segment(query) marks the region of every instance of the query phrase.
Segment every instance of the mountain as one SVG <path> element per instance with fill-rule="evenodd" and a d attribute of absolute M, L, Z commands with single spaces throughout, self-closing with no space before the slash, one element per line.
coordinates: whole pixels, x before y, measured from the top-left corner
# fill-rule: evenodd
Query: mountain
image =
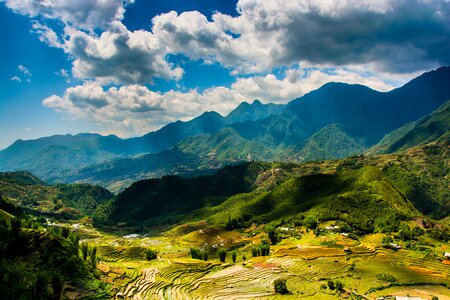
<path fill-rule="evenodd" d="M 364 150 L 364 147 L 345 133 L 338 124 L 332 124 L 324 127 L 307 139 L 305 144 L 300 151 L 301 160 L 308 161 L 326 158 L 331 159 L 343 158 L 349 156 L 360 153 Z"/>
<path fill-rule="evenodd" d="M 127 155 L 127 148 L 121 139 L 113 135 L 107 136 L 103 136 L 96 134 L 79 134 L 75 135 L 59 135 L 27 141 L 19 140 L 6 149 L 0 152 L 0 170 L 5 171 L 26 170 L 32 172 L 45 179 L 50 181 L 54 178 L 66 173 L 70 170 L 81 168 L 91 164 L 109 160 L 118 156 Z"/>
<path fill-rule="evenodd" d="M 243 102 L 236 108 L 225 117 L 227 124 L 238 123 L 249 121 L 255 121 L 259 119 L 264 119 L 270 115 L 277 114 L 281 113 L 284 109 L 286 105 L 279 105 L 270 103 L 268 104 L 262 104 L 259 100 L 255 100 L 250 104 L 246 102 Z"/>
<path fill-rule="evenodd" d="M 399 128 L 388 134 L 375 146 L 371 149 L 370 153 L 389 153 L 401 151 L 405 149 L 435 141 L 444 142 L 450 142 L 450 99 L 438 109 L 431 114 L 417 121 L 409 123 Z"/>
<path fill-rule="evenodd" d="M 98 186 L 94 186 L 87 184 L 65 184 L 51 185 L 47 184 L 32 174 L 27 172 L 6 172 L 0 174 L 0 188 L 1 208 L 8 207 L 14 210 L 22 210 L 31 214 L 52 216 L 58 218 L 78 218 L 84 215 L 89 215 L 93 213 L 97 206 L 112 199 L 113 195 L 107 190 Z"/>
<path fill-rule="evenodd" d="M 0 171 L 27 170 L 50 182 L 59 182 L 72 175 L 76 170 L 125 157 L 133 157 L 140 154 L 155 153 L 169 149 L 185 138 L 200 134 L 212 134 L 218 132 L 229 124 L 249 120 L 255 120 L 266 117 L 270 114 L 280 112 L 284 106 L 272 104 L 263 104 L 259 101 L 255 101 L 251 104 L 243 102 L 233 111 L 225 117 L 215 112 L 207 112 L 187 122 L 178 121 L 169 124 L 156 131 L 147 134 L 141 137 L 126 139 L 121 139 L 114 135 L 104 136 L 97 134 L 57 135 L 28 141 L 18 140 L 6 149 L 0 152 Z"/>
<path fill-rule="evenodd" d="M 343 161 L 334 162 L 329 161 L 322 164 L 305 165 L 270 163 L 246 163 L 238 166 L 228 167 L 212 175 L 195 178 L 183 178 L 175 176 L 144 180 L 135 183 L 118 195 L 114 201 L 107 221 L 112 223 L 125 222 L 151 225 L 181 223 L 199 220 L 206 220 L 208 224 L 224 226 L 231 218 L 249 224 L 253 222 L 264 223 L 289 218 L 301 218 L 311 216 L 320 221 L 333 220 L 343 221 L 356 230 L 364 232 L 372 232 L 390 220 L 407 220 L 421 215 L 414 206 L 377 167 L 364 165 L 360 166 Z"/>
<path fill-rule="evenodd" d="M 339 83 L 329 83 L 316 90 L 290 102 L 282 113 L 260 120 L 231 125 L 245 139 L 264 141 L 268 143 L 290 145 L 301 145 L 312 135 L 324 127 L 331 124 L 338 124 L 345 133 L 364 147 L 369 147 L 375 144 L 387 133 L 405 124 L 416 120 L 433 111 L 450 98 L 450 67 L 444 67 L 424 74 L 399 88 L 386 93 L 378 92 L 364 86 Z"/>

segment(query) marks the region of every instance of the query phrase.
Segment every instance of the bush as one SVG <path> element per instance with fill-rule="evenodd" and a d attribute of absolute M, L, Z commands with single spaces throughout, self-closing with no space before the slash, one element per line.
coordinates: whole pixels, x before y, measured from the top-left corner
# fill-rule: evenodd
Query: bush
<path fill-rule="evenodd" d="M 393 238 L 390 236 L 384 236 L 382 240 L 382 244 L 385 245 L 390 245 L 388 244 L 393 243 Z"/>
<path fill-rule="evenodd" d="M 276 245 L 279 241 L 280 239 L 278 233 L 273 229 L 272 229 L 268 231 L 268 235 L 272 245 Z"/>
<path fill-rule="evenodd" d="M 334 284 L 335 285 L 335 289 L 339 291 L 343 291 L 344 285 L 341 281 L 337 280 L 336 280 Z"/>
<path fill-rule="evenodd" d="M 151 249 L 146 249 L 145 252 L 145 256 L 146 260 L 153 260 L 157 258 L 157 253 L 159 253 L 155 250 Z"/>
<path fill-rule="evenodd" d="M 395 277 L 389 274 L 381 273 L 380 274 L 376 274 L 375 276 L 378 280 L 388 282 L 396 282 L 396 281 Z"/>
<path fill-rule="evenodd" d="M 81 245 L 81 251 L 82 257 L 85 261 L 87 259 L 89 251 L 89 248 L 87 244 L 88 243 L 84 243 L 84 241 Z"/>
<path fill-rule="evenodd" d="M 64 238 L 68 238 L 69 236 L 70 230 L 67 226 L 63 226 L 61 229 L 61 236 Z"/>
<path fill-rule="evenodd" d="M 198 259 L 206 261 L 208 260 L 208 258 L 206 250 L 197 248 L 191 248 L 190 250 L 190 254 L 193 259 Z"/>
<path fill-rule="evenodd" d="M 312 216 L 307 216 L 303 221 L 303 226 L 304 226 L 309 229 L 313 229 L 317 228 L 318 222 L 316 218 Z"/>
<path fill-rule="evenodd" d="M 276 279 L 274 282 L 274 288 L 276 293 L 283 294 L 288 294 L 289 292 L 287 288 L 286 281 L 287 283 L 286 279 Z"/>
<path fill-rule="evenodd" d="M 218 250 L 218 253 L 219 259 L 222 263 L 225 262 L 227 251 L 224 249 L 222 248 Z"/>
<path fill-rule="evenodd" d="M 10 224 L 13 235 L 16 236 L 19 234 L 21 226 L 21 220 L 19 218 L 15 217 L 10 220 Z"/>
<path fill-rule="evenodd" d="M 330 290 L 334 290 L 335 288 L 335 286 L 334 281 L 330 280 L 328 280 L 327 283 L 327 285 Z"/>

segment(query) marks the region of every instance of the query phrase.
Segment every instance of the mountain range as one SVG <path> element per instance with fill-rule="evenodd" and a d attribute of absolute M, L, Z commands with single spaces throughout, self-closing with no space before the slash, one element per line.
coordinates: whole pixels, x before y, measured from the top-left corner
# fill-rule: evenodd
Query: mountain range
<path fill-rule="evenodd" d="M 285 105 L 263 104 L 256 99 L 252 104 L 244 102 L 225 117 L 215 112 L 207 112 L 187 122 L 178 121 L 167 125 L 158 130 L 137 138 L 121 139 L 113 135 L 103 136 L 96 134 L 61 135 L 27 141 L 19 140 L 0 153 L 0 171 L 26 170 L 49 182 L 88 182 L 100 184 L 116 191 L 121 190 L 136 180 L 149 177 L 158 177 L 168 174 L 190 175 L 209 174 L 225 165 L 254 160 L 263 161 L 275 160 L 297 162 L 324 159 L 338 159 L 367 151 L 382 152 L 392 152 L 403 149 L 415 143 L 410 137 L 435 125 L 426 121 L 426 116 L 436 110 L 450 98 L 450 67 L 442 67 L 418 77 L 401 87 L 385 93 L 373 90 L 365 86 L 340 83 L 329 83 Z M 445 115 L 440 122 L 448 125 Z M 386 145 L 396 140 L 396 145 Z"/>

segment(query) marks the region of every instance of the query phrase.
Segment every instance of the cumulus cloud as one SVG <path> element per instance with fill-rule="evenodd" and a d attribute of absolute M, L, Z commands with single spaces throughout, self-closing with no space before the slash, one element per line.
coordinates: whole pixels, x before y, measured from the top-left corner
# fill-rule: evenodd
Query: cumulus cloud
<path fill-rule="evenodd" d="M 96 82 L 90 82 L 74 87 L 68 88 L 62 96 L 53 95 L 43 100 L 43 105 L 57 111 L 67 113 L 73 117 L 88 120 L 95 123 L 101 127 L 109 129 L 124 136 L 143 134 L 156 129 L 170 122 L 180 119 L 187 120 L 198 115 L 202 110 L 215 110 L 221 112 L 227 112 L 243 100 L 242 96 L 231 90 L 222 87 L 209 89 L 201 93 L 195 90 L 190 90 L 186 92 L 171 91 L 164 93 L 153 92 L 144 86 L 136 85 L 130 85 L 105 89 Z"/>
<path fill-rule="evenodd" d="M 78 0 L 74 1 L 58 0 L 5 0 L 6 6 L 15 12 L 32 17 L 40 17 L 48 19 L 55 19 L 69 25 L 88 30 L 96 28 L 107 28 L 111 22 L 123 19 L 123 15 L 125 11 L 124 5 L 135 1 L 111 0 Z"/>
<path fill-rule="evenodd" d="M 170 51 L 182 53 L 196 59 L 216 60 L 238 73 L 266 72 L 277 66 L 288 66 L 300 62 L 322 66 L 329 65 L 338 66 L 370 64 L 376 70 L 400 73 L 426 69 L 437 65 L 450 63 L 450 6 L 447 1 L 435 0 L 402 0 L 398 1 L 340 0 L 315 1 L 309 0 L 285 1 L 281 0 L 240 0 L 237 5 L 239 16 L 233 17 L 219 13 L 214 14 L 210 22 L 199 12 L 188 12 L 178 15 L 174 12 L 158 16 L 153 19 L 153 32 L 167 43 Z"/>
<path fill-rule="evenodd" d="M 137 83 L 151 83 L 154 77 L 158 77 L 170 80 L 179 80 L 183 74 L 183 70 L 170 64 L 165 58 L 166 53 L 160 42 L 151 32 L 140 30 L 130 32 L 121 22 L 117 22 L 112 25 L 110 30 L 104 32 L 98 37 L 93 36 L 78 30 L 68 30 L 69 39 L 65 43 L 66 51 L 74 57 L 72 74 L 80 79 L 96 79 L 105 82 L 112 81 L 118 83 L 132 84 Z"/>
<path fill-rule="evenodd" d="M 267 73 L 278 67 L 290 67 L 297 64 L 319 67 L 334 67 L 363 66 L 371 71 L 396 74 L 427 70 L 443 64 L 450 64 L 450 6 L 448 1 L 436 0 L 319 0 L 297 0 L 293 1 L 275 0 L 239 0 L 237 4 L 238 16 L 234 17 L 216 12 L 209 18 L 197 11 L 178 13 L 173 11 L 156 16 L 151 20 L 151 30 L 129 31 L 121 21 L 128 1 L 81 0 L 77 1 L 51 0 L 5 0 L 8 7 L 21 14 L 42 18 L 33 21 L 32 31 L 37 33 L 41 40 L 52 46 L 64 49 L 73 62 L 72 74 L 80 79 L 129 84 L 151 83 L 155 77 L 178 81 L 183 75 L 182 68 L 167 62 L 167 54 L 183 54 L 194 60 L 201 60 L 207 63 L 218 62 L 231 70 L 233 75 Z M 46 23 L 45 19 L 59 20 L 63 25 L 63 30 L 56 31 Z"/>

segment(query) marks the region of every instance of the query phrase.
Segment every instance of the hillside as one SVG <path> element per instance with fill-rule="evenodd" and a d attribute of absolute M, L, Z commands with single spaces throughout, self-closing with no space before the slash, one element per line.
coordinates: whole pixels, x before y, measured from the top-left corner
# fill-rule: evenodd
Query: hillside
<path fill-rule="evenodd" d="M 0 173 L 0 186 L 1 208 L 6 207 L 13 210 L 19 210 L 33 214 L 50 216 L 58 218 L 78 218 L 82 216 L 92 214 L 98 205 L 110 200 L 113 196 L 110 192 L 100 187 L 86 184 L 61 184 L 54 186 L 45 183 L 30 173 L 20 172 L 9 172 L 5 173 Z"/>
<path fill-rule="evenodd" d="M 417 121 L 409 123 L 401 127 L 386 135 L 377 145 L 370 149 L 369 153 L 389 153 L 401 151 L 412 147 L 429 143 L 434 141 L 445 142 L 450 142 L 450 101 L 448 101 L 431 114 Z"/>
<path fill-rule="evenodd" d="M 422 214 L 441 219 L 450 213 L 450 195 L 447 188 L 449 184 L 448 144 L 428 144 L 397 154 L 370 156 L 355 156 L 340 160 L 319 161 L 305 164 L 251 163 L 226 168 L 215 174 L 197 178 L 182 178 L 174 176 L 140 181 L 132 185 L 117 197 L 109 222 L 145 220 L 147 224 L 178 223 L 201 219 L 208 219 L 214 224 L 221 224 L 229 218 L 241 218 L 246 215 L 247 220 L 262 222 L 303 215 L 312 215 L 319 220 L 338 219 L 347 214 L 346 220 L 353 223 L 364 219 L 364 213 L 373 222 L 385 215 L 394 215 L 400 218 Z M 242 177 L 242 170 L 253 170 L 250 176 Z M 245 184 L 241 188 L 237 188 L 245 180 Z"/>

